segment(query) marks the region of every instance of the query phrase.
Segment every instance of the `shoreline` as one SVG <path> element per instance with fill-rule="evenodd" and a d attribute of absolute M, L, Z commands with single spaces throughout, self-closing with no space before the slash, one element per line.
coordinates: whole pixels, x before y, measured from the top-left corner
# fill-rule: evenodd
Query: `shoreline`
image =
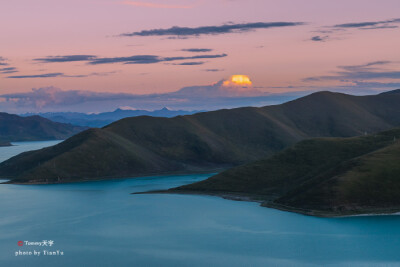
<path fill-rule="evenodd" d="M 338 212 L 334 212 L 314 210 L 310 210 L 292 207 L 279 204 L 273 203 L 274 197 L 272 196 L 268 197 L 264 195 L 254 195 L 242 193 L 226 192 L 200 191 L 191 191 L 169 190 L 153 190 L 155 191 L 140 192 L 130 193 L 134 195 L 147 194 L 166 194 L 189 195 L 211 196 L 218 197 L 229 200 L 237 201 L 254 202 L 259 203 L 261 207 L 269 208 L 277 210 L 295 213 L 307 216 L 322 218 L 348 218 L 353 217 L 376 216 L 387 216 L 400 215 L 400 207 L 396 208 L 376 209 L 367 209 L 364 211 L 349 211 L 340 213 Z"/>
<path fill-rule="evenodd" d="M 236 201 L 254 202 L 259 203 L 261 207 L 265 207 L 288 212 L 291 212 L 307 216 L 326 218 L 336 218 L 370 216 L 384 216 L 400 214 L 400 207 L 376 209 L 376 208 L 367 209 L 364 211 L 347 211 L 341 212 L 301 209 L 272 202 L 279 196 L 256 195 L 243 193 L 229 192 L 207 191 L 174 190 L 169 189 L 167 190 L 156 190 L 144 192 L 135 192 L 130 194 L 170 194 L 193 195 L 198 195 L 219 197 L 224 199 Z M 113 180 L 119 180 L 140 178 L 153 177 L 164 177 L 174 175 L 182 176 L 196 174 L 207 174 L 212 175 L 222 170 L 220 169 L 214 169 L 216 170 L 189 172 L 174 172 L 162 173 L 146 174 L 123 177 L 108 177 L 93 179 L 86 179 L 65 181 L 41 182 L 15 182 L 9 178 L 0 178 L 0 184 L 25 185 L 48 185 L 63 184 L 80 183 Z"/>
<path fill-rule="evenodd" d="M 176 176 L 181 176 L 199 174 L 206 174 L 213 175 L 226 169 L 214 169 L 202 171 L 184 172 L 173 172 L 157 173 L 141 174 L 126 176 L 116 176 L 104 177 L 93 179 L 68 180 L 60 181 L 56 181 L 46 182 L 40 181 L 20 182 L 16 181 L 11 178 L 7 177 L 0 177 L 0 184 L 26 185 L 45 185 L 66 184 L 77 183 L 94 182 L 98 181 L 117 180 L 130 179 L 152 177 L 159 177 L 175 175 Z M 8 180 L 5 182 L 1 182 L 1 180 Z"/>

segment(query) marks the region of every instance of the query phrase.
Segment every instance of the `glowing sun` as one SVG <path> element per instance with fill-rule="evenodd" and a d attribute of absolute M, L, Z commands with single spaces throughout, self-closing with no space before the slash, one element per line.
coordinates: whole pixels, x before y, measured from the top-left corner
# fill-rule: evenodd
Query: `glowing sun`
<path fill-rule="evenodd" d="M 250 80 L 249 76 L 245 75 L 232 75 L 229 80 L 224 81 L 223 85 L 226 86 L 251 86 L 252 84 L 251 80 Z"/>

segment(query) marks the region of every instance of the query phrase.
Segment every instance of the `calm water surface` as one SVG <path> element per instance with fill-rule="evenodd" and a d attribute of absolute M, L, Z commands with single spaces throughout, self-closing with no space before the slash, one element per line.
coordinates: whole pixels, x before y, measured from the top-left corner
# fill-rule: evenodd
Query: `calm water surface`
<path fill-rule="evenodd" d="M 239 202 L 221 199 L 217 197 L 178 195 L 132 195 L 128 193 L 159 189 L 164 189 L 205 179 L 210 175 L 185 175 L 116 180 L 58 185 L 0 185 L 0 266 L 400 266 L 400 216 L 374 216 L 328 219 L 316 218 L 260 207 L 255 203 Z M 43 249 L 64 251 L 64 256 L 15 256 L 15 251 L 43 251 L 41 247 L 16 245 L 20 241 L 54 240 L 54 246 Z M 19 148 L 31 149 L 54 144 L 50 142 L 33 143 L 23 143 Z M 15 147 L 0 148 L 0 157 L 4 159 L 15 153 Z"/>

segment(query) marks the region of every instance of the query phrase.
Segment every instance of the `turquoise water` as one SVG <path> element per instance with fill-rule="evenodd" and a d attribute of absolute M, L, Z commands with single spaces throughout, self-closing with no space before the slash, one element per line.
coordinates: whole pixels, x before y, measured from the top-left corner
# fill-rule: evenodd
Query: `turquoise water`
<path fill-rule="evenodd" d="M 116 180 L 58 185 L 0 185 L 0 266 L 330 266 L 400 266 L 400 216 L 372 216 L 328 219 L 311 217 L 259 207 L 257 203 L 239 202 L 208 196 L 170 195 L 163 194 L 145 195 L 132 195 L 128 193 L 173 187 L 205 179 L 209 175 L 185 175 Z M 54 245 L 47 250 L 59 250 L 65 253 L 61 256 L 15 256 L 16 251 L 44 250 L 35 246 L 16 246 L 19 240 L 24 241 L 54 240 Z"/>

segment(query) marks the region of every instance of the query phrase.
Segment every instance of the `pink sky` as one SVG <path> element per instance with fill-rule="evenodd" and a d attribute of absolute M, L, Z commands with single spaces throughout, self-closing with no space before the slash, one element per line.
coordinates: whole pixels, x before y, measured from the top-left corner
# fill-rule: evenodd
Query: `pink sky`
<path fill-rule="evenodd" d="M 0 94 L 23 92 L 36 88 L 53 86 L 67 90 L 85 90 L 101 92 L 150 93 L 161 93 L 175 91 L 186 86 L 211 84 L 235 74 L 246 74 L 250 76 L 255 86 L 269 92 L 278 92 L 311 88 L 327 88 L 358 83 L 400 83 L 400 20 L 400 4 L 398 0 L 198 0 L 145 1 L 93 0 L 6 0 L 0 2 L 0 56 L 4 65 L 0 66 Z M 117 36 L 121 34 L 154 29 L 167 29 L 174 26 L 195 28 L 202 26 L 220 26 L 228 23 L 241 24 L 256 22 L 304 22 L 304 25 L 253 30 L 248 32 L 200 35 L 184 39 L 168 39 L 169 36 Z M 161 62 L 150 64 L 90 64 L 86 61 L 51 63 L 41 63 L 33 60 L 50 56 L 91 55 L 101 58 L 125 57 L 143 55 L 153 55 L 161 57 L 186 57 L 202 55 L 219 55 L 228 54 L 224 57 Z M 374 27 L 332 27 L 337 24 L 375 22 Z M 344 72 L 337 66 L 359 66 L 349 77 L 335 72 Z M 43 75 L 54 73 L 63 73 L 57 77 L 37 78 L 21 78 L 21 76 Z M 188 52 L 180 50 L 192 48 L 213 49 L 208 52 Z M 392 75 L 367 75 L 371 72 L 390 72 Z M 306 77 L 333 76 L 338 78 L 324 78 L 304 80 Z M 202 65 L 174 65 L 185 62 L 195 62 Z M 385 63 L 359 67 L 368 63 L 377 61 Z M 316 35 L 325 41 L 311 41 Z M 82 75 L 88 77 L 70 77 Z M 368 72 L 364 77 L 361 72 Z M 322 30 L 330 33 L 316 32 Z M 205 71 L 211 69 L 220 71 Z"/>

